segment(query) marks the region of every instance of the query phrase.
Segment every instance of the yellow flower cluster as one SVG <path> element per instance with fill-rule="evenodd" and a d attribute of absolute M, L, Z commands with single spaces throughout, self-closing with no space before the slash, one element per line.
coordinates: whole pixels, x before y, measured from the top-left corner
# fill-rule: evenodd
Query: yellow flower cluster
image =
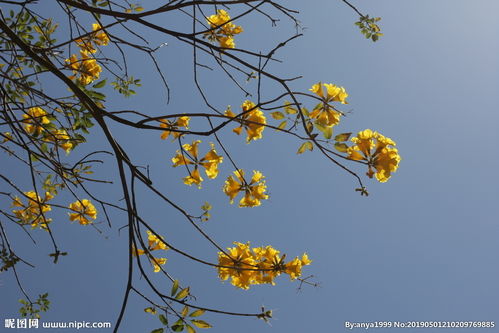
<path fill-rule="evenodd" d="M 321 102 L 316 106 L 310 114 L 310 118 L 316 119 L 316 123 L 323 126 L 331 127 L 338 124 L 340 120 L 341 113 L 334 109 L 334 107 L 329 103 L 334 102 L 339 102 L 343 104 L 347 104 L 346 99 L 348 95 L 343 87 L 337 86 L 333 84 L 323 84 L 320 82 L 315 84 L 314 84 L 310 90 L 319 97 L 321 98 Z M 324 86 L 325 90 L 321 87 Z"/>
<path fill-rule="evenodd" d="M 55 145 L 63 149 L 68 153 L 73 149 L 73 143 L 69 140 L 71 139 L 66 130 L 64 129 L 59 129 L 49 133 L 46 136 L 46 141 L 54 142 Z"/>
<path fill-rule="evenodd" d="M 154 268 L 154 272 L 160 272 L 160 265 L 164 265 L 167 261 L 167 258 L 156 258 L 151 255 L 150 252 L 158 250 L 169 250 L 168 246 L 163 242 L 164 237 L 159 238 L 149 230 L 147 230 L 148 238 L 148 243 L 147 252 L 141 249 L 137 249 L 133 246 L 132 253 L 135 257 L 136 256 L 147 254 Z"/>
<path fill-rule="evenodd" d="M 356 144 L 348 148 L 347 152 L 350 159 L 359 161 L 362 160 L 368 162 L 368 170 L 367 174 L 371 179 L 374 175 L 379 182 L 385 182 L 391 177 L 391 173 L 397 171 L 401 158 L 397 150 L 394 146 L 396 145 L 394 141 L 380 134 L 369 129 L 359 132 L 356 137 L 351 138 L 351 141 Z"/>
<path fill-rule="evenodd" d="M 81 49 L 93 54 L 97 52 L 96 45 L 101 46 L 108 45 L 109 41 L 109 37 L 107 35 L 102 29 L 101 25 L 95 22 L 92 26 L 93 33 L 89 36 L 75 40 L 76 43 Z"/>
<path fill-rule="evenodd" d="M 28 109 L 27 113 L 23 114 L 23 119 L 24 127 L 27 133 L 36 137 L 42 135 L 43 135 L 43 140 L 47 142 L 53 142 L 58 147 L 63 148 L 68 154 L 73 148 L 73 144 L 70 137 L 65 129 L 55 129 L 51 122 L 47 116 L 47 112 L 43 109 L 39 107 L 33 107 Z"/>
<path fill-rule="evenodd" d="M 227 22 L 231 20 L 231 19 L 228 13 L 224 10 L 220 9 L 217 13 L 206 18 L 207 22 L 210 27 L 210 31 L 205 33 L 205 37 L 212 42 L 218 42 L 221 48 L 235 48 L 235 44 L 233 36 L 243 32 L 242 26 L 238 26 L 231 22 Z"/>
<path fill-rule="evenodd" d="M 28 197 L 28 203 L 24 204 L 20 198 L 16 196 L 12 203 L 12 207 L 20 207 L 20 209 L 14 210 L 12 211 L 22 224 L 31 224 L 33 229 L 39 227 L 46 230 L 47 228 L 47 224 L 51 222 L 51 219 L 45 217 L 44 213 L 51 211 L 51 206 L 48 204 L 46 202 L 52 199 L 53 195 L 48 192 L 45 193 L 45 197 L 43 199 L 33 191 L 24 192 L 25 196 Z"/>
<path fill-rule="evenodd" d="M 170 134 L 176 139 L 182 135 L 182 133 L 173 131 L 171 130 L 176 130 L 180 127 L 185 127 L 183 128 L 188 129 L 190 118 L 191 117 L 186 116 L 182 116 L 175 120 L 176 121 L 171 121 L 167 119 L 164 119 L 160 120 L 160 127 L 166 129 L 161 135 L 161 139 L 164 139 L 163 140 L 168 138 Z"/>
<path fill-rule="evenodd" d="M 239 135 L 242 132 L 243 128 L 246 129 L 247 135 L 247 144 L 253 140 L 261 139 L 263 131 L 265 128 L 266 122 L 266 118 L 263 112 L 257 108 L 256 109 L 256 104 L 248 100 L 247 100 L 241 105 L 242 111 L 242 115 L 235 119 L 241 125 L 232 131 Z M 233 113 L 229 105 L 225 112 L 225 116 L 233 118 L 237 116 L 237 115 Z"/>
<path fill-rule="evenodd" d="M 267 186 L 262 173 L 258 171 L 253 171 L 253 175 L 251 180 L 248 184 L 244 178 L 244 171 L 240 169 L 233 172 L 236 177 L 230 176 L 228 177 L 223 188 L 224 193 L 229 196 L 231 204 L 234 202 L 234 198 L 241 192 L 245 193 L 239 203 L 239 207 L 253 207 L 260 206 L 263 199 L 268 199 L 268 195 L 265 193 Z"/>
<path fill-rule="evenodd" d="M 69 209 L 74 213 L 68 213 L 70 221 L 78 221 L 81 225 L 85 225 L 90 224 L 97 218 L 97 211 L 94 205 L 87 199 L 82 199 L 84 200 L 79 200 L 70 204 Z"/>
<path fill-rule="evenodd" d="M 39 136 L 44 130 L 43 124 L 44 125 L 50 124 L 50 120 L 47 117 L 47 112 L 39 107 L 33 107 L 29 108 L 27 113 L 23 114 L 23 119 L 24 127 L 27 133 L 34 136 Z"/>
<path fill-rule="evenodd" d="M 199 166 L 204 167 L 207 176 L 212 179 L 216 178 L 218 175 L 218 165 L 223 162 L 223 157 L 218 155 L 212 143 L 210 143 L 211 147 L 211 150 L 207 152 L 205 156 L 200 159 L 198 155 L 198 146 L 201 141 L 197 140 L 192 142 L 192 144 L 186 144 L 182 145 L 182 151 L 177 150 L 176 154 L 172 159 L 173 167 L 184 165 L 193 165 L 195 170 L 189 171 L 189 176 L 183 178 L 184 184 L 189 185 L 195 184 L 200 187 L 203 180 L 199 171 Z"/>
<path fill-rule="evenodd" d="M 89 37 L 78 39 L 75 41 L 80 48 L 80 53 L 81 59 L 78 59 L 77 54 L 72 54 L 70 58 L 66 60 L 69 68 L 73 70 L 74 75 L 72 78 L 79 74 L 78 80 L 80 84 L 87 85 L 99 78 L 102 69 L 95 59 L 92 55 L 97 52 L 96 45 L 107 45 L 109 41 L 108 35 L 104 32 L 99 24 L 93 24 L 93 32 Z"/>
<path fill-rule="evenodd" d="M 78 79 L 79 83 L 83 85 L 87 85 L 98 79 L 102 70 L 101 66 L 97 62 L 95 58 L 93 58 L 89 52 L 85 50 L 80 50 L 81 60 L 74 54 L 68 59 L 66 59 L 68 66 L 72 69 L 74 74 L 71 78 L 75 78 L 78 73 L 80 75 Z"/>
<path fill-rule="evenodd" d="M 251 248 L 249 242 L 245 244 L 234 241 L 235 248 L 228 248 L 228 256 L 222 252 L 218 252 L 218 272 L 220 279 L 225 281 L 231 278 L 231 284 L 242 289 L 249 289 L 250 285 L 263 284 L 275 284 L 274 279 L 282 273 L 288 274 L 291 280 L 298 279 L 301 275 L 302 267 L 308 265 L 312 262 L 306 253 L 300 258 L 297 257 L 286 263 L 285 260 L 286 254 L 280 256 L 280 252 L 271 246 Z"/>

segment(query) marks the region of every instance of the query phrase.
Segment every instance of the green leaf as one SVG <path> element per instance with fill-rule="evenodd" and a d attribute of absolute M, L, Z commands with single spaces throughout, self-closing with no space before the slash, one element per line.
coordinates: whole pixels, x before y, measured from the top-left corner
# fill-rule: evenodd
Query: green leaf
<path fill-rule="evenodd" d="M 352 133 L 351 132 L 349 133 L 342 133 L 335 136 L 334 140 L 339 142 L 343 142 L 348 140 L 350 137 Z"/>
<path fill-rule="evenodd" d="M 33 154 L 31 154 L 29 155 L 32 162 L 37 162 L 40 160 Z"/>
<path fill-rule="evenodd" d="M 366 188 L 364 187 L 360 188 L 357 188 L 354 190 L 361 193 L 361 196 L 368 196 L 369 194 Z"/>
<path fill-rule="evenodd" d="M 184 326 L 181 322 L 181 324 L 176 324 L 172 326 L 171 325 L 171 329 L 175 332 L 182 332 L 184 330 Z"/>
<path fill-rule="evenodd" d="M 204 314 L 205 312 L 206 311 L 202 309 L 198 309 L 198 310 L 192 312 L 189 316 L 190 317 L 198 317 Z"/>
<path fill-rule="evenodd" d="M 208 211 L 212 209 L 212 207 L 210 203 L 209 202 L 205 202 L 203 206 L 201 206 L 201 209 L 205 211 Z"/>
<path fill-rule="evenodd" d="M 313 146 L 312 142 L 308 141 L 306 141 L 300 146 L 297 152 L 297 154 L 301 154 L 307 150 L 311 151 L 313 150 Z"/>
<path fill-rule="evenodd" d="M 172 298 L 177 292 L 179 285 L 179 281 L 177 280 L 175 280 L 172 286 L 171 293 Z"/>
<path fill-rule="evenodd" d="M 187 287 L 183 289 L 176 295 L 178 296 L 174 297 L 178 300 L 180 300 L 188 296 L 189 295 L 189 291 L 190 287 Z"/>
<path fill-rule="evenodd" d="M 312 122 L 310 120 L 306 125 L 306 127 L 309 133 L 310 131 L 310 134 L 313 130 L 314 126 Z"/>
<path fill-rule="evenodd" d="M 287 121 L 285 120 L 278 125 L 278 129 L 285 129 L 285 128 L 287 125 Z"/>
<path fill-rule="evenodd" d="M 282 112 L 278 111 L 276 111 L 269 114 L 273 117 L 272 118 L 277 120 L 284 119 L 285 117 L 285 116 Z"/>
<path fill-rule="evenodd" d="M 102 80 L 92 86 L 94 88 L 101 88 L 105 86 L 107 79 L 103 79 L 105 80 Z"/>
<path fill-rule="evenodd" d="M 181 316 L 184 317 L 186 317 L 189 311 L 189 307 L 188 306 L 184 306 L 184 307 L 181 312 Z"/>
<path fill-rule="evenodd" d="M 196 333 L 195 329 L 191 326 L 190 325 L 186 325 L 187 331 L 189 333 Z"/>
<path fill-rule="evenodd" d="M 285 101 L 285 105 L 284 110 L 286 114 L 295 114 L 299 111 L 291 106 L 292 105 L 289 101 Z"/>
<path fill-rule="evenodd" d="M 321 131 L 326 139 L 330 139 L 332 137 L 333 131 L 333 127 L 331 126 L 325 126 L 315 123 L 314 126 L 320 131 Z"/>
<path fill-rule="evenodd" d="M 164 328 L 159 328 L 152 330 L 151 333 L 162 333 L 164 332 Z"/>
<path fill-rule="evenodd" d="M 104 101 L 106 97 L 105 95 L 99 92 L 95 91 L 87 91 L 87 94 L 95 99 L 100 101 Z"/>
<path fill-rule="evenodd" d="M 347 151 L 348 150 L 348 146 L 344 143 L 342 143 L 336 142 L 334 146 L 336 150 L 343 153 Z"/>
<path fill-rule="evenodd" d="M 208 323 L 202 320 L 193 320 L 191 321 L 196 327 L 201 328 L 211 328 L 212 326 Z"/>
<path fill-rule="evenodd" d="M 323 133 L 325 138 L 327 139 L 331 139 L 331 138 L 333 134 L 333 128 L 332 126 L 330 127 L 326 127 L 325 131 Z"/>
<path fill-rule="evenodd" d="M 163 325 L 167 326 L 168 325 L 168 321 L 165 315 L 164 314 L 160 314 L 159 317 L 159 319 Z"/>

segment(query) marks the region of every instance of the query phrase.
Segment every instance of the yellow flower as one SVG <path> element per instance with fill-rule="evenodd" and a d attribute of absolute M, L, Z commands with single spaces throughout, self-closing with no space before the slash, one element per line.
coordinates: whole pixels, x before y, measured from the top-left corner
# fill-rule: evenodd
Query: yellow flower
<path fill-rule="evenodd" d="M 292 262 L 284 263 L 285 255 L 280 256 L 280 252 L 271 246 L 261 247 L 250 249 L 249 242 L 245 244 L 237 242 L 234 242 L 235 247 L 227 248 L 226 254 L 222 252 L 218 252 L 218 264 L 217 268 L 219 277 L 223 281 L 227 280 L 231 277 L 231 284 L 242 289 L 249 289 L 250 285 L 259 284 L 270 284 L 274 285 L 274 279 L 282 273 L 288 273 L 293 280 L 301 276 L 301 270 L 302 266 L 310 264 L 311 262 L 306 254 L 302 255 L 302 259 L 295 258 Z"/>
<path fill-rule="evenodd" d="M 198 185 L 199 188 L 201 188 L 201 183 L 202 183 L 204 179 L 201 176 L 197 167 L 195 167 L 194 170 L 190 171 L 189 170 L 190 174 L 182 179 L 185 185 L 189 185 L 190 187 L 193 183 L 194 184 Z"/>
<path fill-rule="evenodd" d="M 298 279 L 301 275 L 303 265 L 304 266 L 310 265 L 312 261 L 307 257 L 309 256 L 305 253 L 304 252 L 301 259 L 297 257 L 296 257 L 291 261 L 284 265 L 284 272 L 289 275 L 291 280 Z"/>
<path fill-rule="evenodd" d="M 243 184 L 245 183 L 244 177 L 243 179 L 244 172 L 243 170 L 239 170 L 236 172 L 234 172 L 236 178 L 229 176 L 225 182 L 225 184 L 223 188 L 224 193 L 229 197 L 231 204 L 234 202 L 234 199 L 243 188 Z"/>
<path fill-rule="evenodd" d="M 71 139 L 66 130 L 64 129 L 59 129 L 54 132 L 51 132 L 47 133 L 46 137 L 46 141 L 54 142 L 56 146 L 57 146 L 63 149 L 68 153 L 73 149 L 73 143 L 69 140 Z"/>
<path fill-rule="evenodd" d="M 227 36 L 225 37 L 221 37 L 218 39 L 220 46 L 220 47 L 227 48 L 235 48 L 235 42 L 233 37 L 231 36 Z"/>
<path fill-rule="evenodd" d="M 80 47 L 80 49 L 86 52 L 93 53 L 97 52 L 95 45 L 103 46 L 108 45 L 109 41 L 109 37 L 102 29 L 101 24 L 95 23 L 91 26 L 94 33 L 87 37 L 81 38 L 75 40 L 76 44 Z"/>
<path fill-rule="evenodd" d="M 301 276 L 302 263 L 300 259 L 296 257 L 295 259 L 289 262 L 285 265 L 285 273 L 289 275 L 292 281 L 293 280 Z"/>
<path fill-rule="evenodd" d="M 275 285 L 274 280 L 276 277 L 280 275 L 284 268 L 283 263 L 284 255 L 282 259 L 279 255 L 280 251 L 276 250 L 271 246 L 267 246 L 265 247 L 253 248 L 253 252 L 255 253 L 255 257 L 258 262 L 258 267 L 262 271 L 258 271 L 255 277 L 255 284 L 270 284 Z"/>
<path fill-rule="evenodd" d="M 231 205 L 234 201 L 234 198 L 239 194 L 237 193 L 244 191 L 245 194 L 239 203 L 239 207 L 251 207 L 260 206 L 263 199 L 268 199 L 268 195 L 265 193 L 267 186 L 262 173 L 258 171 L 253 171 L 253 175 L 251 180 L 248 184 L 244 178 L 244 171 L 241 169 L 234 171 L 235 179 L 232 175 L 228 177 L 223 188 L 224 193 L 229 197 Z"/>
<path fill-rule="evenodd" d="M 107 34 L 102 29 L 101 31 L 102 27 L 100 24 L 96 23 L 92 24 L 93 31 L 95 32 L 93 35 L 95 39 L 94 40 L 95 44 L 103 46 L 108 45 L 109 41 L 109 38 Z"/>
<path fill-rule="evenodd" d="M 141 249 L 137 249 L 135 246 L 135 245 L 132 244 L 132 254 L 134 257 L 145 254 L 145 251 Z"/>
<path fill-rule="evenodd" d="M 90 38 L 81 38 L 80 39 L 76 39 L 75 42 L 78 46 L 80 49 L 93 54 L 97 52 L 97 50 L 93 44 Z M 69 59 L 74 61 L 76 57 L 76 55 L 72 55 L 73 59 Z"/>
<path fill-rule="evenodd" d="M 323 84 L 320 82 L 313 85 L 310 90 L 319 97 L 321 98 L 321 103 L 317 105 L 314 109 L 310 114 L 310 118 L 316 119 L 316 123 L 320 125 L 325 126 L 331 127 L 337 125 L 340 121 L 341 113 L 334 109 L 334 107 L 329 103 L 334 102 L 339 102 L 343 104 L 347 104 L 346 99 L 348 95 L 343 87 L 337 86 L 333 84 Z M 325 94 L 322 85 L 326 90 Z"/>
<path fill-rule="evenodd" d="M 203 166 L 205 168 L 205 172 L 208 177 L 212 179 L 216 178 L 218 175 L 218 165 L 223 162 L 223 157 L 218 155 L 216 151 L 213 143 L 210 143 L 211 149 L 206 154 L 199 162 L 199 165 Z"/>
<path fill-rule="evenodd" d="M 254 257 L 249 247 L 249 243 L 244 244 L 237 242 L 233 242 L 237 247 L 227 248 L 229 257 L 222 252 L 218 252 L 219 266 L 226 266 L 224 267 L 218 267 L 219 276 L 221 280 L 226 280 L 231 276 L 231 282 L 233 285 L 242 289 L 249 289 L 250 284 L 252 284 L 254 277 L 256 271 L 252 269 L 256 269 Z M 234 268 L 227 268 L 232 267 Z"/>
<path fill-rule="evenodd" d="M 82 63 L 80 68 L 81 76 L 80 81 L 83 85 L 87 85 L 99 78 L 100 72 L 103 70 L 97 62 L 95 58 L 91 57 L 90 54 L 84 51 L 80 51 L 82 58 Z"/>
<path fill-rule="evenodd" d="M 209 23 L 211 27 L 216 27 L 221 26 L 226 22 L 230 20 L 230 17 L 228 13 L 224 10 L 218 10 L 217 13 L 208 17 L 207 18 L 208 25 Z"/>
<path fill-rule="evenodd" d="M 159 250 L 167 250 L 169 249 L 167 245 L 161 240 L 165 239 L 163 237 L 159 238 L 149 230 L 147 230 L 148 238 L 148 248 L 150 251 Z"/>
<path fill-rule="evenodd" d="M 396 145 L 394 141 L 380 134 L 369 129 L 359 132 L 356 137 L 351 138 L 351 141 L 356 144 L 348 148 L 347 152 L 350 159 L 359 161 L 362 160 L 367 162 L 368 166 L 367 174 L 371 179 L 374 175 L 379 182 L 385 182 L 391 177 L 391 173 L 397 171 L 401 158 L 397 150 L 394 146 Z"/>
<path fill-rule="evenodd" d="M 203 180 L 199 172 L 198 167 L 201 166 L 205 168 L 205 172 L 208 177 L 212 179 L 216 178 L 218 175 L 218 165 L 223 162 L 223 157 L 218 155 L 213 144 L 210 142 L 211 150 L 207 152 L 205 156 L 201 158 L 198 157 L 198 146 L 201 141 L 197 140 L 192 142 L 192 144 L 186 144 L 182 145 L 182 151 L 177 150 L 176 154 L 172 159 L 173 167 L 184 165 L 194 165 L 194 170 L 190 171 L 190 175 L 184 178 L 184 183 L 187 185 L 197 184 L 199 188 Z"/>
<path fill-rule="evenodd" d="M 22 224 L 31 224 L 32 229 L 39 227 L 46 230 L 47 228 L 47 224 L 53 220 L 45 217 L 44 213 L 51 211 L 51 206 L 45 202 L 52 200 L 53 196 L 50 192 L 45 192 L 45 198 L 42 198 L 33 191 L 28 192 L 24 192 L 25 196 L 28 197 L 28 203 L 25 205 L 20 198 L 16 196 L 13 200 L 12 207 L 20 207 L 20 209 L 14 210 L 12 211 Z"/>
<path fill-rule="evenodd" d="M 76 55 L 73 54 L 69 59 L 66 59 L 69 68 L 73 70 L 74 75 L 80 74 L 78 79 L 79 83 L 83 85 L 87 85 L 99 78 L 100 74 L 102 70 L 101 66 L 97 63 L 96 59 L 91 56 L 91 52 L 85 49 L 80 49 L 81 60 L 78 59 Z"/>
<path fill-rule="evenodd" d="M 313 261 L 309 259 L 307 254 L 305 252 L 302 256 L 301 261 L 302 266 L 310 265 L 312 262 Z"/>
<path fill-rule="evenodd" d="M 82 225 L 86 225 L 92 223 L 97 217 L 97 213 L 96 209 L 92 203 L 87 199 L 82 199 L 84 200 L 79 200 L 70 204 L 69 209 L 75 213 L 68 213 L 70 221 L 74 221 L 76 220 Z"/>
<path fill-rule="evenodd" d="M 263 112 L 257 108 L 253 102 L 247 100 L 241 105 L 242 111 L 241 116 L 235 119 L 236 122 L 240 123 L 240 126 L 232 130 L 239 135 L 242 131 L 243 128 L 246 129 L 247 135 L 247 144 L 253 140 L 261 139 L 263 131 L 265 128 L 266 122 L 266 118 Z M 232 111 L 229 106 L 225 112 L 225 115 L 228 117 L 235 118 L 236 116 Z"/>
<path fill-rule="evenodd" d="M 242 26 L 238 26 L 233 23 L 227 21 L 230 21 L 230 16 L 226 11 L 221 9 L 217 11 L 217 14 L 212 15 L 206 18 L 211 30 L 205 33 L 205 37 L 212 42 L 219 42 L 220 47 L 227 48 L 235 48 L 235 44 L 233 36 L 242 32 L 243 32 Z"/>
<path fill-rule="evenodd" d="M 79 67 L 79 62 L 78 58 L 76 54 L 72 54 L 69 59 L 64 60 L 69 64 L 67 66 L 74 71 L 78 71 Z"/>
<path fill-rule="evenodd" d="M 149 258 L 150 261 L 153 266 L 154 272 L 158 272 L 161 270 L 160 265 L 164 265 L 167 261 L 167 258 L 156 258 L 142 249 L 138 249 L 132 244 L 132 255 L 135 257 L 146 254 Z M 159 240 L 153 233 L 148 230 L 148 244 L 149 242 L 148 249 L 149 251 L 160 250 L 167 250 L 168 248 L 164 243 Z"/>
<path fill-rule="evenodd" d="M 157 258 L 151 257 L 153 258 L 150 258 L 152 264 L 154 268 L 154 272 L 159 272 L 161 269 L 159 265 L 164 265 L 167 261 L 167 259 L 165 258 Z"/>
<path fill-rule="evenodd" d="M 37 136 L 41 134 L 45 129 L 43 125 L 46 125 L 50 123 L 50 121 L 47 117 L 47 112 L 39 107 L 33 107 L 29 108 L 27 113 L 23 115 L 23 121 L 26 132 L 32 135 Z"/>
<path fill-rule="evenodd" d="M 344 87 L 337 86 L 333 84 L 324 84 L 324 87 L 326 87 L 327 94 L 326 97 L 327 100 L 335 102 L 339 102 L 342 104 L 348 104 L 345 99 L 349 96 L 348 95 Z"/>
<path fill-rule="evenodd" d="M 176 130 L 180 127 L 185 127 L 183 128 L 188 129 L 190 119 L 191 118 L 187 116 L 183 116 L 172 122 L 172 121 L 165 119 L 160 120 L 160 127 L 163 128 L 168 129 L 161 133 L 161 139 L 167 139 L 170 134 L 176 139 L 182 135 L 182 133 L 171 130 Z"/>
<path fill-rule="evenodd" d="M 153 266 L 154 272 L 158 272 L 161 270 L 160 265 L 163 265 L 167 262 L 167 258 L 156 258 L 150 254 L 151 251 L 162 250 L 168 250 L 169 248 L 162 240 L 165 238 L 162 236 L 159 237 L 149 230 L 147 230 L 148 238 L 148 242 L 147 251 L 141 249 L 137 249 L 133 244 L 132 247 L 132 252 L 133 256 L 147 255 L 150 261 Z"/>

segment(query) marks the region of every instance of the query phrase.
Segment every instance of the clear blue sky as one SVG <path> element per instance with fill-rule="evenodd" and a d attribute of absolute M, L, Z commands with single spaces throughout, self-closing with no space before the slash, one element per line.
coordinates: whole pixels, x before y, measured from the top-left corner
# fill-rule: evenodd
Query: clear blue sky
<path fill-rule="evenodd" d="M 499 332 L 499 271 L 498 176 L 499 72 L 498 3 L 494 1 L 399 1 L 353 2 L 365 13 L 382 17 L 381 28 L 385 35 L 376 44 L 365 40 L 353 23 L 358 17 L 340 1 L 305 2 L 288 0 L 286 6 L 300 10 L 298 17 L 306 29 L 303 36 L 276 55 L 285 62 L 268 68 L 284 76 L 304 76 L 290 86 L 296 91 L 305 91 L 318 80 L 345 86 L 350 95 L 345 111 L 351 111 L 336 132 L 355 132 L 371 127 L 396 141 L 402 158 L 399 169 L 385 185 L 366 179 L 371 195 L 366 198 L 355 192 L 356 180 L 315 153 L 295 154 L 300 142 L 267 129 L 262 140 L 248 144 L 228 130 L 222 137 L 241 167 L 262 171 L 267 178 L 271 198 L 258 208 L 242 209 L 230 205 L 220 189 L 231 167 L 224 162 L 218 179 L 206 182 L 202 191 L 181 184 L 182 171 L 170 167 L 176 145 L 159 140 L 159 133 L 123 132 L 123 127 L 111 124 L 116 136 L 136 162 L 149 166 L 158 186 L 187 208 L 197 209 L 207 199 L 214 207 L 212 220 L 202 226 L 223 246 L 230 246 L 232 241 L 250 242 L 256 246 L 271 244 L 292 257 L 307 252 L 314 263 L 304 269 L 304 275 L 313 274 L 320 288 L 306 287 L 297 293 L 298 284 L 283 276 L 276 280 L 277 286 L 254 286 L 248 292 L 219 281 L 214 269 L 193 263 L 169 251 L 166 269 L 190 287 L 200 305 L 242 312 L 257 312 L 262 305 L 275 311 L 270 326 L 258 320 L 210 315 L 204 316 L 214 327 L 211 332 L 346 332 L 344 321 L 496 321 L 495 329 L 461 329 L 462 332 Z M 43 319 L 57 321 L 116 321 L 126 282 L 127 232 L 117 230 L 126 223 L 125 215 L 113 214 L 113 229 L 107 228 L 101 213 L 99 230 L 68 223 L 63 211 L 53 222 L 62 249 L 71 253 L 54 266 L 49 260 L 49 241 L 43 231 L 34 231 L 38 246 L 28 245 L 18 249 L 20 255 L 37 265 L 36 270 L 19 264 L 20 277 L 32 295 L 48 291 L 52 306 Z M 143 58 L 131 51 L 130 73 L 144 81 L 137 97 L 124 101 L 110 97 L 108 109 L 135 108 L 152 115 L 206 110 L 193 88 L 191 51 L 175 40 L 153 39 L 168 44 L 158 55 L 172 90 L 172 102 L 167 106 L 153 69 L 143 65 Z M 216 261 L 216 250 L 205 243 L 179 215 L 140 189 L 140 211 L 170 241 L 209 261 Z M 291 24 L 283 20 L 275 29 L 264 18 L 239 22 L 246 30 L 236 40 L 238 45 L 262 52 L 294 32 Z M 147 332 L 160 326 L 157 319 L 141 310 L 148 305 L 135 296 L 131 298 L 121 332 Z M 203 80 L 216 107 L 241 104 L 245 96 L 221 81 L 221 76 L 203 72 Z M 12 273 L 0 274 L 0 319 L 17 317 L 19 291 Z M 121 195 L 118 187 L 94 187 L 105 199 L 118 201 Z M 25 235 L 12 227 L 13 244 L 27 244 Z M 279 92 L 270 83 L 263 92 L 266 98 Z M 115 164 L 110 158 L 99 172 L 112 172 Z M 437 332 L 431 329 L 407 329 L 403 332 Z M 157 283 L 169 291 L 170 285 L 158 277 Z M 4 154 L 1 169 L 12 167 Z M 97 144 L 102 134 L 95 130 L 93 144 Z M 394 328 L 375 332 L 397 332 Z"/>

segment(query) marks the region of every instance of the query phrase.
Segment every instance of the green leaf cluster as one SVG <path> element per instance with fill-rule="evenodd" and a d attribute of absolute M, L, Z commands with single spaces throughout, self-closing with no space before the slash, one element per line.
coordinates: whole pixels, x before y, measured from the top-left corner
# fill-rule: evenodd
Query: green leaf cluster
<path fill-rule="evenodd" d="M 0 268 L 0 272 L 6 271 L 10 268 L 14 266 L 19 260 L 19 258 L 13 253 L 9 251 L 4 247 L 0 252 L 0 260 L 1 260 L 3 264 Z"/>
<path fill-rule="evenodd" d="M 175 311 L 175 316 L 178 318 L 171 326 L 165 314 L 159 314 L 158 319 L 164 327 L 162 327 L 152 330 L 151 333 L 161 333 L 170 331 L 179 332 L 187 331 L 189 333 L 195 333 L 196 331 L 194 327 L 199 328 L 211 328 L 212 326 L 204 320 L 196 319 L 205 313 L 205 309 L 195 309 L 193 312 L 188 305 L 184 305 L 181 311 Z M 179 287 L 179 281 L 175 279 L 171 289 L 170 296 L 181 302 L 190 294 L 190 287 L 182 288 Z M 156 315 L 156 308 L 150 307 L 143 310 Z"/>
<path fill-rule="evenodd" d="M 359 21 L 355 22 L 355 23 L 359 28 L 361 32 L 365 37 L 365 38 L 370 39 L 374 42 L 375 42 L 384 34 L 380 32 L 381 30 L 377 23 L 382 19 L 379 17 L 370 18 L 369 15 L 365 15 L 360 17 Z"/>
<path fill-rule="evenodd" d="M 131 97 L 131 96 L 136 94 L 135 90 L 131 89 L 131 86 L 141 87 L 140 80 L 141 79 L 136 79 L 135 80 L 133 76 L 128 77 L 130 78 L 118 78 L 114 81 L 110 83 L 116 91 L 126 97 Z"/>
<path fill-rule="evenodd" d="M 48 293 L 44 293 L 46 294 L 39 295 L 38 299 L 34 303 L 27 300 L 21 299 L 18 301 L 23 305 L 19 310 L 21 317 L 28 317 L 32 319 L 38 319 L 41 317 L 39 313 L 48 311 L 50 303 L 48 299 Z"/>
<path fill-rule="evenodd" d="M 285 101 L 284 104 L 283 112 L 279 111 L 271 112 L 270 114 L 273 119 L 278 120 L 282 120 L 277 127 L 278 129 L 276 130 L 283 130 L 287 128 L 288 122 L 294 122 L 295 125 L 300 121 L 298 111 L 296 108 L 292 107 L 292 103 L 288 101 Z M 296 115 L 295 119 L 293 119 L 289 116 L 294 115 L 295 113 Z"/>
<path fill-rule="evenodd" d="M 336 141 L 334 144 L 335 149 L 340 152 L 343 153 L 347 152 L 348 148 L 348 145 L 345 143 L 344 142 L 349 140 L 350 137 L 352 133 L 350 132 L 348 133 L 342 133 L 335 136 L 334 140 Z"/>
<path fill-rule="evenodd" d="M 201 221 L 205 222 L 209 220 L 211 217 L 211 215 L 209 211 L 212 209 L 211 203 L 210 205 L 208 202 L 205 202 L 203 206 L 201 206 L 201 208 L 203 212 L 201 216 Z"/>

